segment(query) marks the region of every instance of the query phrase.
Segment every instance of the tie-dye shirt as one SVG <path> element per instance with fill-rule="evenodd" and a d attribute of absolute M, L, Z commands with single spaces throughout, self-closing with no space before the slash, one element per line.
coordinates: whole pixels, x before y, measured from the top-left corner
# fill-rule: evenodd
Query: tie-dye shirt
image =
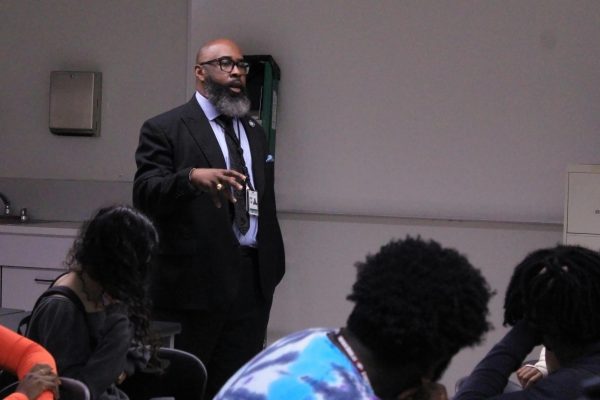
<path fill-rule="evenodd" d="M 314 328 L 297 332 L 283 338 L 270 346 L 247 363 L 225 384 L 214 400 L 264 400 L 271 399 L 294 400 L 373 400 L 377 399 L 368 381 L 364 379 L 350 360 L 331 340 L 326 334 L 337 332 L 333 329 Z"/>

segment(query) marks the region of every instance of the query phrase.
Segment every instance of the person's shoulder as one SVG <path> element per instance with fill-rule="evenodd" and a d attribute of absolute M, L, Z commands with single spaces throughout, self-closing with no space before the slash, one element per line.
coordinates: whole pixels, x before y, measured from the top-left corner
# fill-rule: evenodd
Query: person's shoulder
<path fill-rule="evenodd" d="M 260 134 L 261 137 L 265 137 L 265 131 L 262 126 L 260 122 L 258 121 L 253 117 L 249 115 L 248 115 L 241 118 L 244 122 L 246 127 L 248 128 L 247 130 L 247 134 L 253 135 L 254 134 Z"/>
<path fill-rule="evenodd" d="M 63 294 L 53 293 L 40 298 L 32 313 L 28 325 L 27 332 L 27 336 L 36 341 L 39 341 L 46 336 L 46 331 L 71 331 L 74 326 L 79 325 L 86 326 L 86 315 L 76 304 Z"/>
<path fill-rule="evenodd" d="M 327 337 L 328 334 L 334 332 L 335 330 L 327 328 L 310 328 L 294 332 L 283 337 L 273 343 L 269 348 L 272 351 L 276 350 L 290 347 L 299 348 L 304 346 L 309 342 Z"/>
<path fill-rule="evenodd" d="M 39 304 L 37 306 L 34 310 L 35 314 L 48 313 L 70 313 L 74 311 L 80 312 L 78 305 L 73 302 L 67 295 L 60 293 L 52 293 L 45 296 L 39 300 Z"/>
<path fill-rule="evenodd" d="M 169 110 L 161 113 L 150 118 L 149 120 L 163 119 L 173 117 L 171 116 L 176 116 L 181 114 L 189 105 L 190 104 L 186 103 L 181 105 L 180 105 Z"/>
<path fill-rule="evenodd" d="M 150 118 L 143 123 L 141 131 L 142 136 L 159 132 L 161 132 L 168 135 L 179 132 L 183 123 L 189 118 L 196 119 L 201 118 L 202 114 L 202 110 L 195 99 L 194 97 L 191 100 L 184 104 Z"/>
<path fill-rule="evenodd" d="M 148 119 L 146 122 L 153 123 L 153 122 L 158 123 L 180 118 L 182 116 L 190 112 L 194 107 L 194 103 L 195 99 L 191 99 L 191 100 L 183 104 L 154 116 Z M 197 108 L 201 110 L 199 106 Z"/>
<path fill-rule="evenodd" d="M 250 115 L 245 115 L 247 116 L 242 117 L 248 124 L 251 128 L 263 129 L 261 124 L 257 119 Z"/>

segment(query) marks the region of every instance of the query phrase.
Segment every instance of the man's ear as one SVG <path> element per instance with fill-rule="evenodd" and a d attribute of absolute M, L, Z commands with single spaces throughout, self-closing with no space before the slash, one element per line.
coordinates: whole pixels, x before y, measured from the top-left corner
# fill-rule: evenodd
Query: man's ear
<path fill-rule="evenodd" d="M 196 64 L 194 67 L 194 72 L 196 79 L 200 81 L 200 82 L 204 82 L 205 80 L 205 70 L 203 66 Z"/>

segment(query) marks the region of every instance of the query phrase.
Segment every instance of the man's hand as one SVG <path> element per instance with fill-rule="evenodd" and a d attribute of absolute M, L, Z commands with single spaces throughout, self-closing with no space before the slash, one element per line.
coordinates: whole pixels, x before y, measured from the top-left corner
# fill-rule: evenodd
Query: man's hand
<path fill-rule="evenodd" d="M 525 365 L 520 368 L 516 371 L 516 375 L 520 384 L 524 389 L 529 387 L 542 378 L 543 374 L 536 368 L 531 366 Z"/>
<path fill-rule="evenodd" d="M 20 382 L 15 391 L 25 394 L 29 400 L 34 400 L 43 392 L 47 390 L 53 391 L 55 398 L 58 398 L 58 386 L 60 382 L 58 376 L 54 373 L 49 365 L 43 364 L 36 364 L 25 376 Z"/>
<path fill-rule="evenodd" d="M 210 194 L 215 205 L 219 209 L 222 205 L 221 199 L 235 203 L 236 201 L 232 192 L 231 188 L 238 190 L 243 189 L 243 184 L 247 178 L 242 174 L 233 170 L 202 168 L 193 168 L 190 173 L 189 178 L 192 184 L 202 190 Z"/>

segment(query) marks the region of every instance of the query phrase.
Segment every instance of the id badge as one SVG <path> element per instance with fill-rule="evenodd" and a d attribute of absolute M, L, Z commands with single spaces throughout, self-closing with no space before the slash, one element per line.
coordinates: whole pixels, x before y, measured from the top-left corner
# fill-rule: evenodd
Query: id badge
<path fill-rule="evenodd" d="M 246 191 L 246 200 L 247 210 L 250 215 L 257 216 L 259 215 L 258 194 L 257 191 L 247 188 Z"/>

